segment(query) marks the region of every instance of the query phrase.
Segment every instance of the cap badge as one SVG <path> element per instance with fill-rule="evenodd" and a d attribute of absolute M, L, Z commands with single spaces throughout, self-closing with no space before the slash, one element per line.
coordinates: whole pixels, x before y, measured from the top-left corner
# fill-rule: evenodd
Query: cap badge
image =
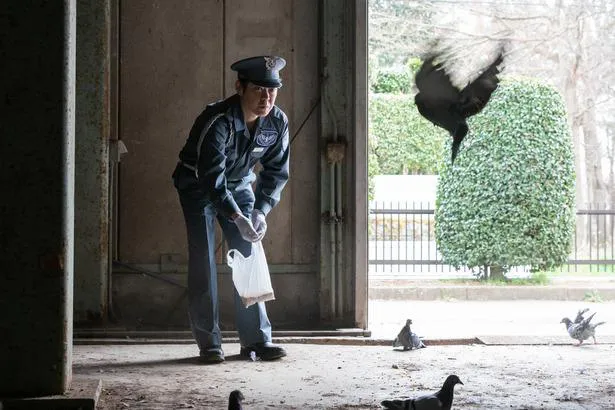
<path fill-rule="evenodd" d="M 264 57 L 265 61 L 265 65 L 266 69 L 271 70 L 276 67 L 276 59 L 271 57 L 266 57 L 266 56 Z"/>

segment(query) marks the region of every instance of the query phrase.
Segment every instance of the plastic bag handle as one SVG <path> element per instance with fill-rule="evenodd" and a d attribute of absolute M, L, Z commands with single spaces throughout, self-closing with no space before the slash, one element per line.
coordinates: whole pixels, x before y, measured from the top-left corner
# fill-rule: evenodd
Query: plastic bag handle
<path fill-rule="evenodd" d="M 230 267 L 232 267 L 233 262 L 234 258 L 234 255 L 235 249 L 230 249 L 227 253 L 227 265 Z"/>

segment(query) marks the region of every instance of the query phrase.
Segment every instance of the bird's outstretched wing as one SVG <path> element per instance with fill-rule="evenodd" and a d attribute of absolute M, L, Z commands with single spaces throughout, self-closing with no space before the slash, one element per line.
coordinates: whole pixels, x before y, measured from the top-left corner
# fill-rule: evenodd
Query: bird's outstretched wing
<path fill-rule="evenodd" d="M 450 77 L 444 68 L 442 62 L 435 62 L 440 56 L 434 53 L 427 56 L 415 76 L 415 84 L 419 92 L 423 94 L 424 98 L 431 103 L 453 103 L 457 101 L 460 95 L 459 89 L 452 84 Z"/>
<path fill-rule="evenodd" d="M 449 76 L 446 72 L 441 63 L 435 63 L 439 55 L 433 54 L 425 59 L 415 77 L 415 82 L 418 92 L 415 96 L 415 103 L 421 115 L 435 125 L 447 130 L 450 134 L 454 134 L 455 130 L 460 119 L 450 108 L 459 102 L 460 96 L 459 90 L 453 85 Z"/>
<path fill-rule="evenodd" d="M 499 67 L 503 62 L 504 54 L 504 50 L 502 47 L 499 53 L 495 59 L 489 66 L 485 68 L 479 76 L 462 89 L 460 99 L 460 110 L 463 117 L 466 118 L 477 114 L 486 106 L 492 94 L 496 89 L 499 83 L 498 75 L 501 71 Z"/>
<path fill-rule="evenodd" d="M 594 316 L 595 316 L 596 312 L 594 312 L 587 318 L 582 320 L 580 324 L 580 327 L 584 328 L 582 329 L 589 327 L 591 321 Z"/>
<path fill-rule="evenodd" d="M 584 308 L 579 310 L 576 317 L 574 321 L 574 323 L 580 323 L 584 318 L 583 314 L 584 315 L 589 309 L 588 308 Z"/>

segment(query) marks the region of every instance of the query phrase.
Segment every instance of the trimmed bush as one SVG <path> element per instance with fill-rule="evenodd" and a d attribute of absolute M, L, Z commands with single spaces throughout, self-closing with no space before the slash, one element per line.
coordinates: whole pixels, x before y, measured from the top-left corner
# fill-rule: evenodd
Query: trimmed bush
<path fill-rule="evenodd" d="M 558 92 L 549 86 L 528 79 L 518 80 L 503 80 L 483 112 L 471 118 L 469 122 L 470 133 L 466 137 L 453 167 L 448 160 L 440 175 L 436 201 L 436 241 L 446 263 L 456 266 L 479 267 L 501 272 L 512 266 L 531 266 L 533 270 L 542 270 L 560 265 L 566 261 L 571 251 L 575 216 L 575 174 L 573 149 L 563 101 Z M 450 159 L 450 139 L 445 156 Z"/>
<path fill-rule="evenodd" d="M 397 93 L 409 94 L 412 90 L 414 78 L 411 73 L 405 70 L 397 71 L 391 71 L 379 70 L 376 74 L 373 82 L 371 86 L 374 93 Z"/>
<path fill-rule="evenodd" d="M 420 115 L 414 103 L 414 96 L 410 94 L 370 94 L 369 118 L 370 158 L 373 156 L 377 162 L 380 174 L 385 175 L 418 174 L 436 174 L 442 162 L 442 153 L 445 142 L 449 138 L 447 132 L 433 125 Z"/>

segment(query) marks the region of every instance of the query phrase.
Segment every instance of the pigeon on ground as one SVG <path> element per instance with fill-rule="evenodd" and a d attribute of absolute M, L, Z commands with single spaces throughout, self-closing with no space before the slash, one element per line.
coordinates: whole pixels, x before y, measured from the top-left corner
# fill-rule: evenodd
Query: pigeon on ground
<path fill-rule="evenodd" d="M 596 341 L 595 334 L 595 328 L 600 325 L 607 322 L 590 323 L 592 319 L 596 313 L 592 313 L 588 318 L 582 320 L 578 323 L 573 323 L 570 319 L 566 317 L 562 319 L 560 323 L 564 323 L 569 334 L 571 338 L 578 340 L 580 345 L 586 340 L 592 337 L 595 345 Z"/>
<path fill-rule="evenodd" d="M 412 332 L 410 326 L 412 323 L 412 319 L 407 319 L 406 324 L 402 328 L 398 335 L 395 339 L 393 343 L 393 348 L 397 347 L 402 346 L 404 351 L 426 347 L 422 341 L 416 333 Z"/>
<path fill-rule="evenodd" d="M 573 323 L 580 323 L 584 318 L 584 316 L 583 315 L 590 309 L 586 308 L 578 311 L 577 315 Z"/>
<path fill-rule="evenodd" d="M 241 410 L 242 408 L 242 404 L 241 404 L 244 399 L 244 397 L 242 393 L 238 390 L 235 390 L 230 393 L 229 398 L 228 406 L 228 410 Z"/>
<path fill-rule="evenodd" d="M 453 400 L 454 386 L 457 384 L 463 384 L 457 375 L 449 375 L 446 379 L 441 389 L 435 393 L 421 396 L 413 399 L 399 400 L 385 400 L 381 402 L 382 406 L 386 409 L 393 410 L 407 410 L 411 409 L 418 410 L 450 410 L 452 405 Z"/>
<path fill-rule="evenodd" d="M 442 60 L 442 52 L 432 51 L 427 54 L 422 65 L 415 76 L 415 82 L 418 92 L 415 96 L 415 103 L 421 115 L 435 125 L 445 129 L 453 137 L 452 152 L 452 164 L 456 157 L 462 141 L 468 132 L 467 118 L 479 113 L 487 104 L 492 94 L 498 86 L 499 80 L 497 76 L 500 72 L 498 66 L 503 63 L 504 55 L 504 47 L 502 46 L 497 56 L 480 74 L 477 78 L 470 82 L 462 89 L 452 84 L 450 76 L 445 70 Z"/>
<path fill-rule="evenodd" d="M 426 346 L 417 334 L 411 331 L 410 336 L 412 346 L 412 350 L 413 349 L 425 348 Z"/>

